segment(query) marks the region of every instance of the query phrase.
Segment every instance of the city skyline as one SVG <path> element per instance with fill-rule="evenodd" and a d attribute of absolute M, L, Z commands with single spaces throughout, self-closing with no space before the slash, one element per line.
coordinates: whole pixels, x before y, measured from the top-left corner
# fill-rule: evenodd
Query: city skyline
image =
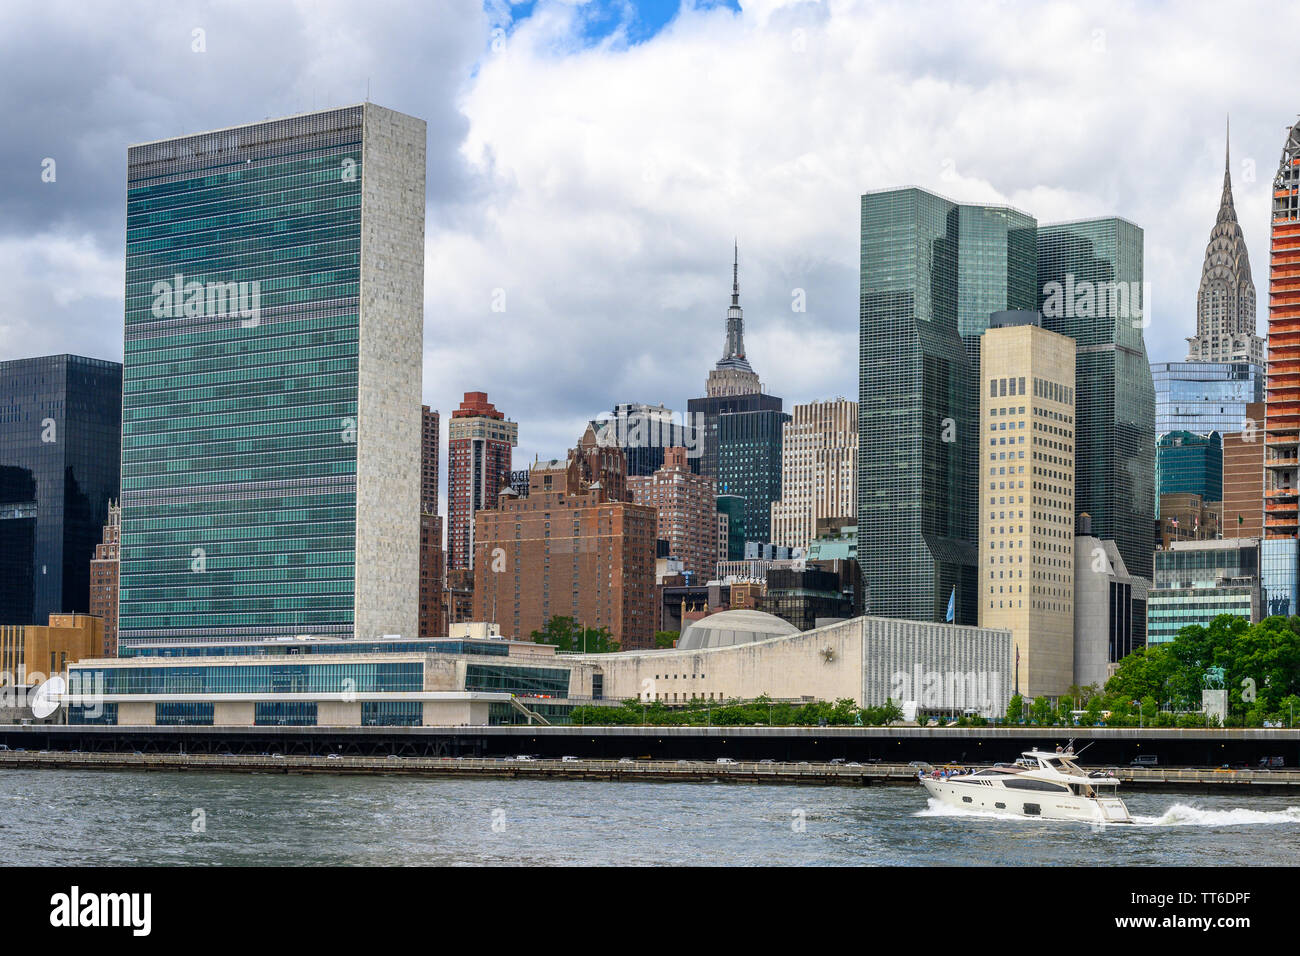
<path fill-rule="evenodd" d="M 534 410 L 522 423 L 519 460 L 558 455 L 582 424 L 618 399 L 683 407 L 712 362 L 734 236 L 744 248 L 749 359 L 772 392 L 795 404 L 853 393 L 855 246 L 852 223 L 838 211 L 865 191 L 915 182 L 957 201 L 1032 209 L 1041 222 L 1115 214 L 1145 228 L 1154 304 L 1148 347 L 1152 361 L 1179 360 L 1195 327 L 1196 282 L 1224 173 L 1223 115 L 1232 114 L 1232 176 L 1237 215 L 1256 264 L 1267 261 L 1268 188 L 1280 129 L 1291 109 L 1242 44 L 1265 8 L 1246 9 L 1216 51 L 1229 79 L 1185 111 L 1167 109 L 1179 74 L 1154 75 L 1197 41 L 1181 23 L 1145 35 L 1139 51 L 1141 11 L 1089 20 L 1070 14 L 1024 30 L 1064 52 L 1061 66 L 1010 64 L 1011 89 L 972 83 L 965 68 L 984 54 L 986 40 L 962 27 L 940 28 L 909 57 L 889 52 L 882 39 L 892 27 L 912 33 L 940 13 L 883 7 L 866 13 L 704 3 L 670 17 L 542 2 L 518 8 L 450 7 L 435 24 L 424 17 L 366 29 L 394 63 L 432 36 L 441 59 L 420 91 L 360 49 L 327 73 L 315 64 L 313 42 L 283 55 L 293 80 L 272 94 L 253 79 L 224 82 L 252 50 L 236 52 L 223 38 L 244 31 L 246 14 L 213 14 L 201 25 L 157 8 L 153 30 L 164 69 L 107 67 L 92 57 L 73 70 L 57 56 L 33 75 L 61 64 L 87 87 L 115 77 L 151 100 L 135 96 L 47 133 L 37 100 L 8 114 L 15 128 L 4 146 L 13 168 L 30 167 L 37 189 L 16 181 L 0 188 L 0 241 L 12 247 L 13 282 L 27 294 L 0 308 L 0 359 L 71 351 L 116 361 L 122 354 L 110 317 L 121 314 L 121 147 L 354 101 L 370 98 L 430 122 L 424 402 L 446 413 L 465 390 L 488 389 L 504 407 Z M 865 56 L 865 79 L 912 106 L 908 122 L 866 132 L 859 105 L 832 124 L 793 109 L 781 136 L 769 135 L 774 83 L 788 84 L 777 104 L 824 89 L 823 75 Z M 1082 71 L 1106 92 L 1135 72 L 1152 81 L 1151 95 L 1109 117 L 1090 112 L 1064 130 L 1046 122 L 1046 102 L 1078 102 L 1077 74 L 1099 60 L 1118 69 Z M 595 70 L 608 77 L 609 94 L 633 97 L 640 85 L 655 87 L 673 123 L 663 134 L 632 135 L 584 81 Z M 1150 188 L 1161 163 L 1099 159 L 1090 142 L 1122 133 L 1140 156 L 1179 155 L 1184 171 L 1174 193 Z M 726 37 L 771 77 L 728 78 L 700 58 Z M 468 356 L 497 340 L 503 324 L 515 339 L 496 382 L 474 381 Z M 546 142 L 521 112 L 542 95 L 564 104 L 549 122 L 561 142 Z M 717 95 L 699 98 L 668 73 L 673 58 L 684 58 Z M 692 131 L 724 122 L 743 149 L 715 149 Z M 616 396 L 580 369 L 606 359 L 622 383 Z M 689 361 L 663 363 L 663 343 L 699 337 Z M 164 79 L 180 69 L 192 74 L 195 96 L 181 103 Z M 272 25 L 311 38 L 316 24 L 279 10 Z M 941 109 L 924 82 L 935 71 L 958 97 Z M 540 361 L 556 371 L 541 395 L 527 370 Z M 569 333 L 545 337 L 535 331 L 561 319 Z M 56 181 L 41 183 L 45 157 L 56 162 Z M 983 125 L 969 118 L 1021 112 Z M 505 312 L 492 312 L 495 291 L 503 291 Z M 548 228 L 577 212 L 573 228 Z M 544 189 L 543 165 L 559 178 Z M 341 14 L 325 6 L 319 26 Z M 791 311 L 799 289 L 807 312 Z M 49 16 L 34 31 L 59 27 Z"/>

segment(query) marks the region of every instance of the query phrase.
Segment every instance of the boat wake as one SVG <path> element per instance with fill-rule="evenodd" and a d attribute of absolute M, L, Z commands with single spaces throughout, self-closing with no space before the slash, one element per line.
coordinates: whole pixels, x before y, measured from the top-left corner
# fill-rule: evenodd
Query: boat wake
<path fill-rule="evenodd" d="M 1265 811 L 1236 808 L 1229 810 L 1207 810 L 1179 803 L 1172 805 L 1160 817 L 1133 815 L 1134 824 L 1141 826 L 1230 826 L 1295 824 L 1300 823 L 1300 807 L 1289 807 L 1280 811 Z"/>
<path fill-rule="evenodd" d="M 1278 811 L 1265 811 L 1236 808 L 1229 810 L 1210 810 L 1179 803 L 1171 806 L 1161 816 L 1146 816 L 1133 814 L 1133 824 L 1100 824 L 1120 828 L 1131 826 L 1158 827 L 1189 826 L 1221 827 L 1235 826 L 1300 824 L 1300 807 L 1291 807 Z M 1029 821 L 1039 823 L 1080 823 L 1091 826 L 1098 825 L 1092 822 L 1050 820 L 956 807 L 932 798 L 927 798 L 927 808 L 914 813 L 915 817 L 946 817 L 950 818 Z"/>

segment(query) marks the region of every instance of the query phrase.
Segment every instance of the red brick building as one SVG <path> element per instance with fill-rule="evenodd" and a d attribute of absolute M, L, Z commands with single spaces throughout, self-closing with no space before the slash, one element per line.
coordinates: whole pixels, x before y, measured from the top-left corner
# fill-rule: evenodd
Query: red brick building
<path fill-rule="evenodd" d="M 475 620 L 499 623 L 503 635 L 525 640 L 554 616 L 570 617 L 585 627 L 605 627 L 624 650 L 653 648 L 655 624 L 655 548 L 657 516 L 654 510 L 617 496 L 626 493 L 626 460 L 620 448 L 599 445 L 590 426 L 578 447 L 570 451 L 567 460 L 535 463 L 530 472 L 528 497 L 521 498 L 508 488 L 499 495 L 497 508 L 476 514 L 473 603 Z"/>
<path fill-rule="evenodd" d="M 97 545 L 90 566 L 90 615 L 99 618 L 103 621 L 102 655 L 106 657 L 116 657 L 117 651 L 118 598 L 121 507 L 110 502 L 107 522 L 103 529 L 102 543 Z"/>
<path fill-rule="evenodd" d="M 510 480 L 512 449 L 518 442 L 518 425 L 510 421 L 489 402 L 485 392 L 466 392 L 460 406 L 452 412 L 449 420 L 447 569 L 472 569 L 474 557 L 475 513 L 481 509 L 495 507 L 497 494 Z"/>
<path fill-rule="evenodd" d="M 669 554 L 681 560 L 695 582 L 705 583 L 714 576 L 718 558 L 719 523 L 715 500 L 717 484 L 712 477 L 691 473 L 685 447 L 671 447 L 665 450 L 664 465 L 650 476 L 631 476 L 627 480 L 630 497 L 635 503 L 654 508 L 657 514 L 657 537 L 669 543 Z"/>

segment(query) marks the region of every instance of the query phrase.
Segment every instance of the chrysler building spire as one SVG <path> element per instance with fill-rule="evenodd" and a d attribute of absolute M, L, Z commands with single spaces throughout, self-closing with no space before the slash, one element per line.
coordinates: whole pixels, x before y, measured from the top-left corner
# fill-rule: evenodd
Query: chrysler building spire
<path fill-rule="evenodd" d="M 1256 295 L 1244 236 L 1236 215 L 1232 192 L 1230 157 L 1230 144 L 1225 143 L 1225 168 L 1220 203 L 1206 250 L 1197 300 L 1197 332 L 1189 340 L 1188 360 L 1264 363 L 1264 340 L 1256 334 Z"/>

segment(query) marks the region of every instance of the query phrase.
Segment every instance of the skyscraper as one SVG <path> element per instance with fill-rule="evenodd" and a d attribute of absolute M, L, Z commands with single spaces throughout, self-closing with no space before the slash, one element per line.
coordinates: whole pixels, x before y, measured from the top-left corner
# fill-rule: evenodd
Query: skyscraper
<path fill-rule="evenodd" d="M 1044 328 L 1072 337 L 1077 342 L 1075 514 L 1089 513 L 1094 537 L 1115 541 L 1129 574 L 1150 581 L 1154 543 L 1155 400 L 1151 369 L 1147 360 L 1143 334 L 1143 233 L 1140 227 L 1119 218 L 1100 218 L 1038 227 L 1038 272 Z"/>
<path fill-rule="evenodd" d="M 966 206 L 913 187 L 864 194 L 861 198 L 858 537 L 872 614 L 941 622 L 955 592 L 955 623 L 975 625 L 977 618 L 977 459 L 978 398 L 973 360 L 978 356 L 978 338 L 995 310 L 1033 309 L 1034 219 L 1006 207 Z"/>
<path fill-rule="evenodd" d="M 420 447 L 426 128 L 422 121 L 367 103 L 132 146 L 128 154 L 125 338 L 119 643 L 148 639 L 185 643 L 300 634 L 416 635 L 418 611 Z"/>
<path fill-rule="evenodd" d="M 692 421 L 684 420 L 663 405 L 651 405 L 643 403 L 620 403 L 614 406 L 612 418 L 592 422 L 597 428 L 597 439 L 604 444 L 615 444 L 626 452 L 628 476 L 650 476 L 663 466 L 666 449 L 677 447 L 685 449 L 688 466 L 693 473 L 700 474 L 703 449 L 703 434 Z M 526 494 L 526 486 L 521 493 Z"/>
<path fill-rule="evenodd" d="M 1201 434 L 1238 432 L 1246 428 L 1247 405 L 1264 401 L 1265 374 L 1264 366 L 1245 362 L 1197 361 L 1152 363 L 1151 369 L 1155 391 L 1156 410 L 1155 433 L 1159 435 L 1172 431 L 1188 431 Z M 1253 427 L 1262 428 L 1263 422 L 1259 420 Z"/>
<path fill-rule="evenodd" d="M 688 410 L 691 425 L 703 428 L 702 453 L 699 470 L 701 474 L 718 478 L 719 416 L 729 413 L 782 410 L 782 399 L 762 393 L 762 384 L 745 357 L 743 312 L 739 303 L 738 246 L 733 249 L 733 286 L 730 305 L 726 317 L 726 330 L 723 356 L 710 372 L 706 384 L 706 397 L 688 400 Z"/>
<path fill-rule="evenodd" d="M 770 542 L 771 505 L 782 496 L 782 438 L 784 425 L 790 421 L 790 415 L 778 410 L 767 409 L 754 411 L 722 413 L 718 419 L 718 469 L 717 488 L 719 494 L 741 496 L 744 500 L 744 529 L 747 541 Z"/>
<path fill-rule="evenodd" d="M 1300 557 L 1297 553 L 1300 514 L 1300 477 L 1296 463 L 1300 455 L 1300 121 L 1289 129 L 1273 185 L 1268 332 L 1268 381 L 1266 390 L 1264 520 L 1266 538 L 1261 547 L 1261 571 L 1268 614 L 1294 614 L 1299 606 L 1297 591 L 1300 587 Z"/>
<path fill-rule="evenodd" d="M 465 392 L 461 405 L 451 413 L 448 430 L 448 523 L 447 568 L 459 570 L 472 568 L 474 557 L 474 515 L 479 509 L 496 507 L 497 493 L 510 482 L 512 448 L 518 444 L 518 426 L 488 401 L 486 392 Z"/>
<path fill-rule="evenodd" d="M 44 625 L 52 614 L 88 611 L 90 602 L 90 563 L 107 517 L 110 500 L 118 496 L 121 429 L 122 365 L 70 354 L 0 362 L 0 625 Z"/>
<path fill-rule="evenodd" d="M 1225 141 L 1225 163 L 1223 185 L 1219 208 L 1206 250 L 1197 300 L 1197 334 L 1189 338 L 1188 361 L 1244 362 L 1263 367 L 1265 360 L 1265 341 L 1256 333 L 1256 293 L 1251 273 L 1247 247 L 1235 211 L 1231 186 L 1229 146 Z"/>
<path fill-rule="evenodd" d="M 1167 432 L 1158 439 L 1156 460 L 1157 500 L 1163 495 L 1184 493 L 1197 495 L 1207 502 L 1221 502 L 1223 498 L 1223 480 L 1224 458 L 1222 437 L 1217 431 L 1206 435 L 1183 431 Z"/>
<path fill-rule="evenodd" d="M 980 494 L 980 626 L 1011 629 L 1017 653 L 1016 693 L 1028 696 L 1061 696 L 1072 682 L 1074 669 L 1074 598 L 1075 342 L 1033 324 L 1019 324 L 986 330 L 981 345 Z"/>
<path fill-rule="evenodd" d="M 836 518 L 849 525 L 853 525 L 857 507 L 858 407 L 856 402 L 841 398 L 793 406 L 791 420 L 783 427 L 781 497 L 771 506 L 771 543 L 782 546 L 806 548 L 816 536 L 818 519 Z"/>

